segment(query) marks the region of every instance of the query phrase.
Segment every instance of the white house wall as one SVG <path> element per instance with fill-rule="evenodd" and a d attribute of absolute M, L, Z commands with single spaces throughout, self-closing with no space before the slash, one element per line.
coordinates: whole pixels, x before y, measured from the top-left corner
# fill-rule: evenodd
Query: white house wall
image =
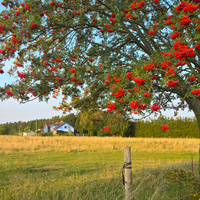
<path fill-rule="evenodd" d="M 34 136 L 34 133 L 23 133 L 23 136 Z"/>
<path fill-rule="evenodd" d="M 44 132 L 49 132 L 48 129 L 48 128 L 45 124 L 44 128 Z"/>

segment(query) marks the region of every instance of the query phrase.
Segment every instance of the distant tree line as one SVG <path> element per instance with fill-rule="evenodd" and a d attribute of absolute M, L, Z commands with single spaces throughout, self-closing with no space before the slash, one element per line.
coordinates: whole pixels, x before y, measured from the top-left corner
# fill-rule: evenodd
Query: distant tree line
<path fill-rule="evenodd" d="M 107 112 L 103 111 L 95 110 L 97 111 L 88 110 L 90 111 L 83 111 L 76 115 L 72 113 L 71 114 L 60 117 L 61 116 L 55 116 L 51 118 L 47 119 L 39 119 L 26 122 L 22 122 L 20 121 L 18 122 L 1 124 L 0 127 L 0 135 L 18 135 L 18 134 L 30 129 L 31 130 L 35 132 L 35 131 L 39 129 L 43 129 L 46 122 L 58 122 L 62 121 L 66 122 L 73 127 L 78 131 L 85 134 L 85 135 L 94 136 L 114 135 L 117 136 L 129 136 L 129 135 L 133 136 L 131 132 L 131 124 L 133 124 L 134 123 L 128 121 L 128 120 L 123 119 L 119 120 L 116 122 L 116 117 L 113 115 L 108 114 Z M 108 122 L 113 122 L 112 125 L 114 132 L 110 133 L 108 133 L 104 132 L 103 126 L 107 126 Z M 120 117 L 124 119 L 124 116 Z"/>
<path fill-rule="evenodd" d="M 26 122 L 22 122 L 20 121 L 12 123 L 8 123 L 2 124 L 0 126 L 0 135 L 15 135 L 19 133 L 21 133 L 25 131 L 31 129 L 29 130 L 35 131 L 37 125 L 37 129 L 41 129 L 43 128 L 45 123 L 48 122 L 53 122 L 60 121 L 60 117 L 59 116 L 55 116 L 50 119 L 39 119 Z"/>
<path fill-rule="evenodd" d="M 126 119 L 126 116 L 121 116 L 117 120 L 115 114 L 108 114 L 108 112 L 97 110 L 90 110 L 88 111 L 82 111 L 76 115 L 72 113 L 61 117 L 57 116 L 47 119 L 39 119 L 26 122 L 19 122 L 0 124 L 0 135 L 16 135 L 30 129 L 30 130 L 34 131 L 39 129 L 43 129 L 46 122 L 58 122 L 62 121 L 66 122 L 73 127 L 78 131 L 86 135 L 91 136 L 111 136 L 134 137 L 172 137 L 174 138 L 181 137 L 198 138 L 198 128 L 197 123 L 195 118 L 168 118 L 161 121 L 156 121 L 152 120 L 142 121 L 133 122 Z M 161 127 L 163 123 L 167 123 L 170 127 L 166 132 L 161 131 Z M 112 127 L 112 132 L 105 132 L 103 128 L 108 124 Z"/>
<path fill-rule="evenodd" d="M 181 138 L 187 138 L 185 137 L 192 138 L 199 138 L 199 132 L 196 119 L 194 118 L 187 118 L 189 117 L 180 118 L 182 117 L 174 119 L 175 118 L 169 118 L 165 119 L 165 122 L 170 128 L 166 131 L 165 132 L 161 131 L 161 125 L 163 124 L 163 120 L 162 122 L 157 122 L 153 120 L 145 121 L 139 121 L 135 123 L 134 130 L 134 136 L 137 137 L 162 137 Z"/>

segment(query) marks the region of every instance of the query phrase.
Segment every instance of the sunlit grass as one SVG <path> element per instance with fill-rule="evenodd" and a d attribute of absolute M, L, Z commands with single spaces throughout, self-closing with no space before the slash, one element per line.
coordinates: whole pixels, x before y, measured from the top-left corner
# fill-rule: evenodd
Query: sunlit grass
<path fill-rule="evenodd" d="M 198 151 L 199 139 L 191 139 L 138 138 L 92 137 L 30 137 L 8 136 L 0 136 L 0 199 L 5 200 L 15 199 L 18 200 L 36 199 L 69 200 L 94 200 L 123 200 L 125 192 L 122 182 L 121 170 L 124 163 L 124 147 L 131 146 L 132 154 L 133 186 L 133 194 L 135 200 L 152 199 L 160 200 L 183 199 L 192 199 L 192 191 L 196 195 L 200 191 L 189 181 L 180 184 L 166 177 L 172 172 L 183 168 L 184 173 L 188 174 L 194 171 L 194 177 L 198 177 Z M 194 161 L 192 169 L 192 157 Z"/>
<path fill-rule="evenodd" d="M 132 148 L 132 151 L 159 152 L 165 152 L 169 151 L 171 152 L 175 151 L 184 152 L 198 152 L 199 139 L 192 139 L 180 138 L 176 139 L 156 138 L 131 138 L 109 137 L 63 137 L 65 136 L 59 137 L 34 137 L 12 136 L 0 136 L 0 152 L 9 153 L 26 151 L 24 152 L 50 151 L 48 150 L 65 151 L 69 152 L 72 151 L 107 151 L 118 150 L 123 151 L 123 148 L 128 146 Z"/>

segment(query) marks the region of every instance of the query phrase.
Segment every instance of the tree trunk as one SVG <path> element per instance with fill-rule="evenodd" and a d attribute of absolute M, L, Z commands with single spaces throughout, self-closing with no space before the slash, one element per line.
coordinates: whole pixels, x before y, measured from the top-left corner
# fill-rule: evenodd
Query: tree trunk
<path fill-rule="evenodd" d="M 196 118 L 199 131 L 199 139 L 200 137 L 200 100 L 196 98 L 187 98 L 186 101 L 189 105 L 189 107 L 192 111 L 193 110 L 194 113 Z M 199 144 L 199 186 L 200 184 L 200 142 Z"/>
<path fill-rule="evenodd" d="M 199 135 L 200 133 L 200 100 L 198 99 L 190 98 L 186 98 L 188 99 L 185 99 L 188 104 L 189 104 L 189 108 L 192 110 L 193 110 L 194 113 L 197 120 L 197 124 L 199 129 Z"/>

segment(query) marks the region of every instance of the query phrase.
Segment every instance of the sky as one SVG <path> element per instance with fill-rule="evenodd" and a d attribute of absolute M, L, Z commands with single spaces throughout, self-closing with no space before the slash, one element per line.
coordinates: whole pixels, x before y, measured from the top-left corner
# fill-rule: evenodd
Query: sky
<path fill-rule="evenodd" d="M 48 103 L 44 102 L 40 102 L 37 100 L 28 103 L 22 104 L 13 99 L 6 100 L 2 102 L 0 100 L 0 124 L 6 123 L 9 122 L 28 121 L 38 119 L 50 118 L 56 115 L 62 116 L 62 111 L 59 111 L 53 110 L 52 106 L 59 106 L 59 102 L 61 101 L 61 98 L 57 99 L 51 98 Z M 6 83 L 10 83 L 15 80 L 7 74 L 7 71 L 12 63 L 13 62 L 7 62 L 5 67 L 4 68 L 5 73 L 1 75 L 0 73 L 0 86 L 2 86 Z M 193 112 L 188 112 L 188 108 L 184 111 L 179 112 L 178 117 L 194 117 L 194 116 Z M 161 112 L 166 116 L 169 117 L 173 117 L 174 112 L 173 110 L 169 110 L 165 112 Z M 2 11 L 3 7 L 0 3 L 0 11 Z"/>
<path fill-rule="evenodd" d="M 0 124 L 6 123 L 9 122 L 28 121 L 38 119 L 50 118 L 56 115 L 62 116 L 62 111 L 57 111 L 52 108 L 54 106 L 59 106 L 59 102 L 61 102 L 61 98 L 56 99 L 52 98 L 48 101 L 48 103 L 44 102 L 40 102 L 37 100 L 32 101 L 24 104 L 20 104 L 17 100 L 11 98 L 9 99 L 4 101 L 0 101 Z M 4 86 L 5 83 L 12 83 L 15 79 L 11 77 L 10 76 L 7 72 L 12 62 L 7 62 L 5 67 L 3 68 L 4 72 L 4 74 L 0 74 L 0 86 Z"/>

